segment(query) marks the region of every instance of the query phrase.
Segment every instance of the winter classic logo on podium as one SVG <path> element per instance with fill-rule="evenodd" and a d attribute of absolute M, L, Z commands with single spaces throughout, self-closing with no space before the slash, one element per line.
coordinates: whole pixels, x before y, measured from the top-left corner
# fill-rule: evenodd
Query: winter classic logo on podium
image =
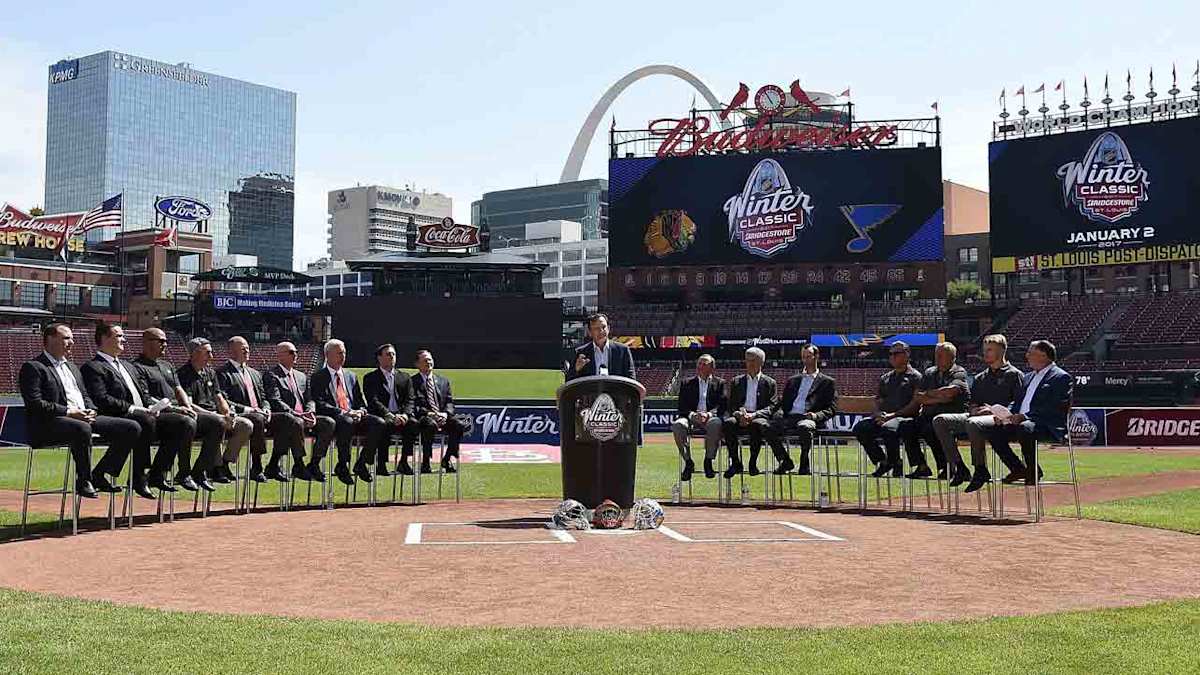
<path fill-rule="evenodd" d="M 745 250 L 757 256 L 767 258 L 783 250 L 796 240 L 798 231 L 804 228 L 811 218 L 812 209 L 811 198 L 798 187 L 793 187 L 781 165 L 775 159 L 763 159 L 753 169 L 741 193 L 732 196 L 724 203 L 724 211 L 728 217 L 730 241 L 737 240 Z"/>
<path fill-rule="evenodd" d="M 600 441 L 610 441 L 619 434 L 624 418 L 609 394 L 602 393 L 594 401 L 591 407 L 583 410 L 581 416 L 584 428 L 592 437 Z"/>

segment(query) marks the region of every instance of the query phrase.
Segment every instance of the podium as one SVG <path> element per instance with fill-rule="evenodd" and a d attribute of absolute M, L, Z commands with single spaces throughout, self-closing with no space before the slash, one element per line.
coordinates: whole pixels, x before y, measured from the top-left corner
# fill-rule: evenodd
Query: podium
<path fill-rule="evenodd" d="M 642 409 L 645 389 L 637 380 L 616 376 L 595 375 L 574 379 L 561 385 L 556 392 L 560 423 L 561 468 L 564 499 L 574 499 L 592 510 L 607 498 L 626 510 L 633 505 L 638 443 L 641 439 Z"/>

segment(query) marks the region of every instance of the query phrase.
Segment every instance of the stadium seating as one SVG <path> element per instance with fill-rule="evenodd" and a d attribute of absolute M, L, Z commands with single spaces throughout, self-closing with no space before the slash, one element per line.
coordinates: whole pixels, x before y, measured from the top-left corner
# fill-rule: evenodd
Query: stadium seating
<path fill-rule="evenodd" d="M 1060 358 L 1064 358 L 1083 344 L 1118 306 L 1118 300 L 1114 297 L 1058 299 L 1060 298 L 1034 303 L 1026 303 L 1008 321 L 1001 331 L 1005 334 L 1010 345 L 1009 358 L 1015 363 L 1024 363 L 1024 349 L 1033 339 L 1046 339 L 1056 345 Z"/>
<path fill-rule="evenodd" d="M 1200 344 L 1200 292 L 1176 292 L 1135 297 L 1113 324 L 1113 332 L 1119 333 L 1117 346 L 1133 346 L 1138 345 L 1158 347 L 1194 345 Z"/>
<path fill-rule="evenodd" d="M 867 302 L 864 309 L 866 332 L 886 335 L 909 332 L 945 332 L 948 318 L 945 299 L 913 299 L 902 301 L 875 301 Z"/>

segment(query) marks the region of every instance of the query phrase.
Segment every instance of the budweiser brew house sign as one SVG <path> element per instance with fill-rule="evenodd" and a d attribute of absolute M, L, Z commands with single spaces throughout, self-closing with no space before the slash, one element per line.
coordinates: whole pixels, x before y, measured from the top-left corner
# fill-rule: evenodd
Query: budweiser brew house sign
<path fill-rule="evenodd" d="M 6 203 L 0 209 L 0 244 L 14 247 L 43 249 L 58 252 L 65 248 L 70 252 L 83 252 L 84 242 L 76 237 L 86 231 L 76 227 L 84 213 L 77 213 L 42 216 L 32 216 L 24 211 Z"/>
<path fill-rule="evenodd" d="M 417 246 L 439 249 L 459 249 L 480 246 L 480 228 L 476 226 L 456 223 L 449 216 L 436 223 L 419 225 L 416 242 Z"/>

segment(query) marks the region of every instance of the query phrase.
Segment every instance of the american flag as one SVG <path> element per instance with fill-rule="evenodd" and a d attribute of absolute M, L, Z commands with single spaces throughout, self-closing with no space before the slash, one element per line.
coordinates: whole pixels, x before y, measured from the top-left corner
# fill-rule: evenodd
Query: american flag
<path fill-rule="evenodd" d="M 120 226 L 122 221 L 122 195 L 119 194 L 102 202 L 82 216 L 73 229 L 73 234 L 80 234 L 99 227 L 114 226 Z"/>

